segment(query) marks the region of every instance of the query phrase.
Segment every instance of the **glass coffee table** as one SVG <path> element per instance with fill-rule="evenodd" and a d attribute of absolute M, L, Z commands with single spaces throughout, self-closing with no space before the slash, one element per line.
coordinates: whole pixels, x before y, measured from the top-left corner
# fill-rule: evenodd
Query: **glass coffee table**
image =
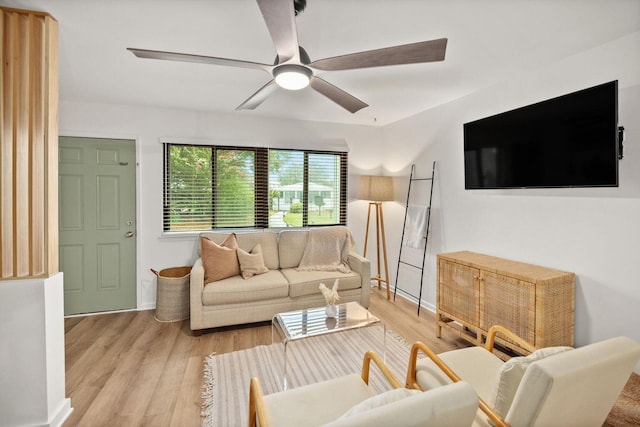
<path fill-rule="evenodd" d="M 386 327 L 383 321 L 356 302 L 350 302 L 337 305 L 337 313 L 335 317 L 328 317 L 325 311 L 325 306 L 321 307 L 298 310 L 276 314 L 272 319 L 272 344 L 280 341 L 284 343 L 283 380 L 283 390 L 287 390 L 287 351 L 289 342 L 322 335 L 351 330 L 377 325 L 383 327 L 383 360 L 386 356 Z"/>

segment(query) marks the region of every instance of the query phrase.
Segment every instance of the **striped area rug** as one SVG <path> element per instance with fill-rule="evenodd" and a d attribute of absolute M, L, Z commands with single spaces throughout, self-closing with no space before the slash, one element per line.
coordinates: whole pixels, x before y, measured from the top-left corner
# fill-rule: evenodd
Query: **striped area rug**
<path fill-rule="evenodd" d="M 388 330 L 383 341 L 383 326 L 373 326 L 358 330 L 335 333 L 291 342 L 288 345 L 287 356 L 288 389 L 325 380 L 361 371 L 363 355 L 367 350 L 374 350 L 382 356 L 386 341 L 386 364 L 399 380 L 404 383 L 409 355 L 409 346 L 398 334 Z M 246 426 L 248 421 L 248 401 L 250 377 L 257 376 L 264 394 L 274 393 L 282 390 L 283 364 L 284 349 L 282 344 L 274 344 L 218 355 L 214 354 L 205 358 L 203 393 L 203 426 L 210 427 L 237 426 Z M 369 384 L 380 393 L 391 388 L 384 377 L 372 365 Z"/>

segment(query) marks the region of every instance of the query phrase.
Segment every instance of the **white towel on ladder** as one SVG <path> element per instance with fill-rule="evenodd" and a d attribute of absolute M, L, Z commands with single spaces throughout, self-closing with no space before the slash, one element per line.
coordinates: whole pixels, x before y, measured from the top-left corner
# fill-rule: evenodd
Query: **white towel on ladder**
<path fill-rule="evenodd" d="M 428 208 L 425 206 L 407 206 L 407 226 L 405 232 L 405 246 L 418 249 L 421 249 L 425 247 L 427 232 L 427 216 Z"/>

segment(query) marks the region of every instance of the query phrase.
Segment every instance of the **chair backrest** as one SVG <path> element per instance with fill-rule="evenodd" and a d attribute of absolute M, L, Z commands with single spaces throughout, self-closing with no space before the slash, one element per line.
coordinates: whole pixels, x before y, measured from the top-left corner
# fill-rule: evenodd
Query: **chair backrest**
<path fill-rule="evenodd" d="M 456 427 L 471 426 L 478 408 L 478 398 L 472 386 L 465 382 L 459 382 L 413 395 L 391 403 L 346 417 L 343 417 L 324 426 L 327 427 L 357 427 L 386 426 L 421 427 L 426 425 L 437 427 Z"/>
<path fill-rule="evenodd" d="M 601 426 L 626 383 L 640 357 L 640 344 L 626 337 L 617 337 L 551 356 L 531 364 L 526 370 L 505 420 L 513 427 L 528 426 Z"/>

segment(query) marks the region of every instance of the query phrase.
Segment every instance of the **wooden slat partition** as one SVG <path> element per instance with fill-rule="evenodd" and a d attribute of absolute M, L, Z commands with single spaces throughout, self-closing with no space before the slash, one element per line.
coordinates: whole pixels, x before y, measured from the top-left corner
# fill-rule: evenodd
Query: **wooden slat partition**
<path fill-rule="evenodd" d="M 49 14 L 0 7 L 0 32 L 2 36 L 0 47 L 0 88 L 2 93 L 0 107 L 0 279 L 39 277 L 48 276 L 58 271 L 58 47 L 58 24 Z"/>

